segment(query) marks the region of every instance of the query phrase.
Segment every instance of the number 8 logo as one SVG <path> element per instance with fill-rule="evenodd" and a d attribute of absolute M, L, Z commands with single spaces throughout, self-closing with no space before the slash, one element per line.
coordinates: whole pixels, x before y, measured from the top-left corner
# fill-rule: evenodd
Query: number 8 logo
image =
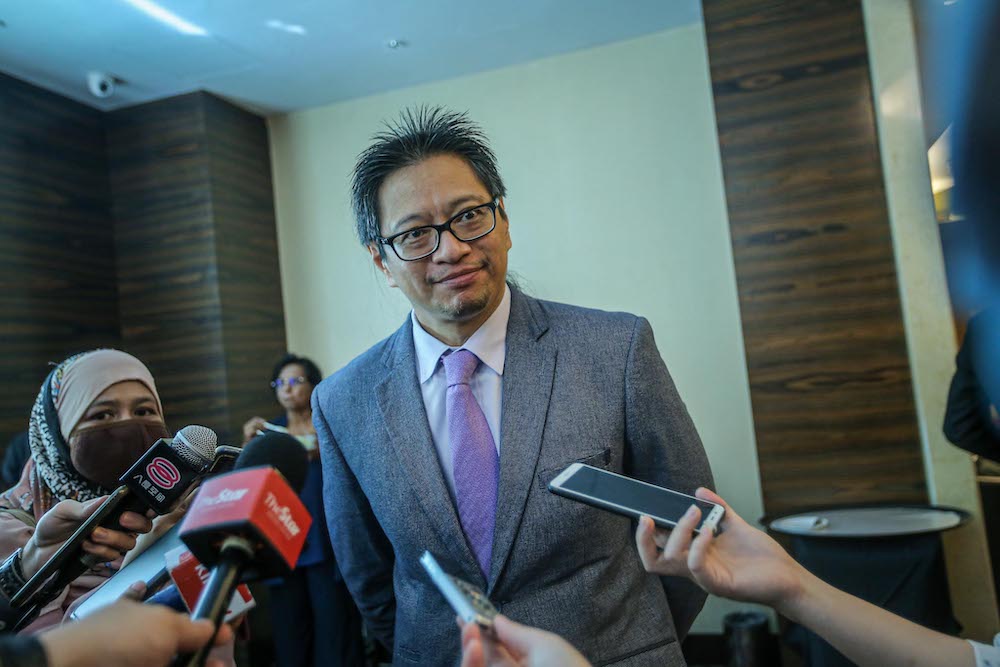
<path fill-rule="evenodd" d="M 171 489 L 180 481 L 181 477 L 180 472 L 174 464 L 166 458 L 156 456 L 146 468 L 146 472 L 150 479 L 158 486 L 165 490 Z"/>

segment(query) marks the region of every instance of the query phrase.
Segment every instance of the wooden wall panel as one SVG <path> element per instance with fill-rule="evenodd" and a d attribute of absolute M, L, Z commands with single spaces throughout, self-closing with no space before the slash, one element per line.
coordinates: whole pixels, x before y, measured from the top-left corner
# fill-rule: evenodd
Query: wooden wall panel
<path fill-rule="evenodd" d="M 222 309 L 222 328 L 231 432 L 239 434 L 244 421 L 255 414 L 269 418 L 281 411 L 268 384 L 272 367 L 286 352 L 286 338 L 278 254 L 268 135 L 265 120 L 211 96 L 205 96 L 204 103 L 207 131 L 220 298 Z"/>
<path fill-rule="evenodd" d="M 119 344 L 115 258 L 102 113 L 0 73 L 0 342 L 0 450 L 12 435 L 26 429 L 30 408 L 51 362 L 57 362 L 77 351 Z"/>
<path fill-rule="evenodd" d="M 243 421 L 254 414 L 269 414 L 278 408 L 267 385 L 271 366 L 285 350 L 285 334 L 278 265 L 267 133 L 263 120 L 202 92 L 109 113 L 108 132 L 120 281 L 120 310 L 124 345 L 147 362 L 156 377 L 171 427 L 201 422 L 217 431 L 223 441 L 237 442 Z"/>
<path fill-rule="evenodd" d="M 848 503 L 927 501 L 926 491 L 872 103 L 861 0 L 704 0 L 703 8 L 745 342 L 765 507 L 768 513 Z"/>
<path fill-rule="evenodd" d="M 50 362 L 92 347 L 115 345 L 145 360 L 156 377 L 170 427 L 202 422 L 216 430 L 224 441 L 238 441 L 242 422 L 253 414 L 271 415 L 279 409 L 267 384 L 272 364 L 285 352 L 285 332 L 279 272 L 267 130 L 264 120 L 202 92 L 105 114 L 0 74 L 0 348 L 0 370 L 5 390 L 0 395 L 0 445 L 26 427 L 29 409 Z"/>
<path fill-rule="evenodd" d="M 200 94 L 192 94 L 109 113 L 107 126 L 120 285 L 120 312 L 124 348 L 146 361 L 156 379 L 170 427 L 176 429 L 192 422 L 216 429 L 228 422 L 224 357 L 222 351 L 221 316 L 204 119 Z"/>

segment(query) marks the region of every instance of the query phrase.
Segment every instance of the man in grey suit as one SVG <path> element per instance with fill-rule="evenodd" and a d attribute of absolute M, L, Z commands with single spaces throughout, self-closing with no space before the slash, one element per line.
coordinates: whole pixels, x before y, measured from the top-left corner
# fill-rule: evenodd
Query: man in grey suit
<path fill-rule="evenodd" d="M 570 463 L 579 461 L 686 492 L 713 482 L 702 444 L 658 352 L 647 320 L 630 314 L 604 312 L 534 299 L 507 282 L 507 255 L 511 245 L 502 180 L 483 133 L 464 116 L 437 108 L 405 113 L 359 157 L 352 187 L 359 234 L 377 269 L 409 299 L 414 310 L 399 329 L 319 385 L 313 395 L 313 412 L 323 460 L 325 502 L 331 537 L 343 577 L 373 633 L 393 651 L 394 664 L 455 665 L 460 657 L 460 640 L 453 613 L 417 562 L 425 548 L 435 555 L 445 570 L 478 586 L 509 618 L 558 633 L 598 665 L 685 665 L 679 643 L 704 603 L 705 595 L 687 581 L 646 575 L 636 553 L 630 520 L 550 494 L 546 484 Z"/>

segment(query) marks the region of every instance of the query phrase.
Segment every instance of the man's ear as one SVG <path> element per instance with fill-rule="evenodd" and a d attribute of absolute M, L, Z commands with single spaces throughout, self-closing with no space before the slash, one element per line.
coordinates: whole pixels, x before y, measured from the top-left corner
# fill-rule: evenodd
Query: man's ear
<path fill-rule="evenodd" d="M 398 287 L 387 265 L 387 258 L 384 253 L 382 245 L 373 242 L 367 245 L 371 258 L 376 267 L 383 273 L 387 280 L 389 287 Z"/>
<path fill-rule="evenodd" d="M 503 222 L 503 226 L 506 239 L 506 246 L 507 250 L 510 250 L 512 246 L 512 242 L 510 237 L 509 224 L 509 219 L 506 212 L 503 198 L 500 198 L 498 202 L 498 211 Z"/>

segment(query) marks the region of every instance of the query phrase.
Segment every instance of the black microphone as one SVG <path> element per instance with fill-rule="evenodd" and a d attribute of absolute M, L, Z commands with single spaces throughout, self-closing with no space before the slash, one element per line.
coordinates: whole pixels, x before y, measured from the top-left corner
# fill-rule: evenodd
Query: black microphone
<path fill-rule="evenodd" d="M 312 520 L 298 496 L 304 483 L 308 467 L 308 456 L 302 444 L 291 435 L 269 432 L 251 440 L 237 460 L 233 472 L 212 478 L 202 486 L 188 511 L 181 528 L 181 539 L 199 561 L 210 569 L 209 579 L 192 614 L 193 620 L 210 619 L 218 629 L 236 586 L 241 582 L 286 575 L 293 569 L 304 544 L 307 532 Z M 172 665 L 202 665 L 212 642 L 195 653 L 178 656 Z"/>
<path fill-rule="evenodd" d="M 24 585 L 10 600 L 11 606 L 24 614 L 14 628 L 20 630 L 30 622 L 43 606 L 56 597 L 68 584 L 102 560 L 99 556 L 83 552 L 83 543 L 98 526 L 121 531 L 120 518 L 125 511 L 132 511 L 142 514 L 151 509 L 160 515 L 169 512 L 187 493 L 214 462 L 217 437 L 212 430 L 202 426 L 191 425 L 183 428 L 171 439 L 159 439 L 120 478 L 121 486 L 113 492 L 101 506 Z"/>
<path fill-rule="evenodd" d="M 179 537 L 180 524 L 178 523 L 161 535 L 159 539 L 133 558 L 127 566 L 112 576 L 103 584 L 86 600 L 74 609 L 73 617 L 78 620 L 88 616 L 126 593 L 129 586 L 138 582 L 145 582 L 146 592 L 139 601 L 146 601 L 171 581 L 168 569 L 164 566 L 166 553 L 175 549 L 182 544 Z M 226 445 L 218 445 L 214 451 L 214 459 L 208 470 L 201 475 L 202 479 L 231 471 L 237 459 L 242 453 L 242 448 Z"/>

